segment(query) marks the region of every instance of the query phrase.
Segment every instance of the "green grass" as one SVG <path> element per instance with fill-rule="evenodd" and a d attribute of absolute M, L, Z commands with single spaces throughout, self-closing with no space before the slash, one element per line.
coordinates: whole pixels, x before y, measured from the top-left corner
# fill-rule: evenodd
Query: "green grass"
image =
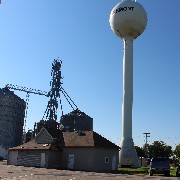
<path fill-rule="evenodd" d="M 171 176 L 175 177 L 176 175 L 176 168 L 172 167 L 174 168 L 171 168 Z"/>
<path fill-rule="evenodd" d="M 117 173 L 123 174 L 136 175 L 144 176 L 149 175 L 149 167 L 143 167 L 139 168 L 119 168 Z M 169 173 L 171 173 L 171 177 L 175 177 L 176 175 L 176 168 L 171 168 L 171 172 Z"/>
<path fill-rule="evenodd" d="M 148 175 L 149 171 L 148 173 L 149 169 L 149 167 L 143 167 L 139 168 L 119 168 L 118 171 L 119 173 L 124 174 L 135 174 L 138 175 L 136 174 L 143 175 Z"/>

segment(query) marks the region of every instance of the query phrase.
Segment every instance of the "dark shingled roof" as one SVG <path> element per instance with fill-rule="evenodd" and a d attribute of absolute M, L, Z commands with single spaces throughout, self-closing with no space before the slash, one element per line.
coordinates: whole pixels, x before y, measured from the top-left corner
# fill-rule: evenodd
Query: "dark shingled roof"
<path fill-rule="evenodd" d="M 22 145 L 12 148 L 8 149 L 11 150 L 18 150 L 22 149 L 27 150 L 49 150 L 49 149 L 53 150 L 57 150 L 57 149 L 66 147 L 75 148 L 89 147 L 108 148 L 119 149 L 121 148 L 110 141 L 103 137 L 97 133 L 93 131 L 74 132 L 63 132 L 58 130 L 53 132 L 54 131 L 49 130 L 48 133 L 54 138 L 58 140 L 56 141 L 60 143 L 50 144 L 37 144 L 34 139 Z M 40 136 L 40 132 L 38 135 Z"/>
<path fill-rule="evenodd" d="M 10 148 L 8 149 L 11 150 L 49 150 L 49 149 L 53 150 L 57 150 L 57 149 L 54 145 L 50 144 L 37 144 L 34 139 L 22 145 L 16 147 Z"/>
<path fill-rule="evenodd" d="M 121 148 L 110 141 L 103 137 L 97 133 L 93 131 L 84 131 L 80 133 L 72 132 L 63 132 L 64 141 L 65 143 L 65 147 L 97 147 L 110 148 L 114 148 L 118 149 Z"/>

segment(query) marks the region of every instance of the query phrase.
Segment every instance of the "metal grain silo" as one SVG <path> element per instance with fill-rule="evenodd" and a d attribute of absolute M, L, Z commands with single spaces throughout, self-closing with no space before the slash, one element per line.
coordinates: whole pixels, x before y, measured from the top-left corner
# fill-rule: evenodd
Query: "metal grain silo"
<path fill-rule="evenodd" d="M 93 129 L 93 118 L 92 118 L 84 113 L 77 109 L 78 110 L 75 110 L 67 114 L 62 116 L 60 121 L 61 122 L 59 123 L 63 125 L 65 130 L 72 131 L 92 131 Z"/>
<path fill-rule="evenodd" d="M 0 145 L 7 149 L 11 147 L 14 147 L 19 145 L 22 143 L 23 129 L 24 122 L 25 110 L 26 105 L 25 101 L 16 95 L 11 91 L 7 88 L 2 88 L 4 89 L 0 89 Z"/>

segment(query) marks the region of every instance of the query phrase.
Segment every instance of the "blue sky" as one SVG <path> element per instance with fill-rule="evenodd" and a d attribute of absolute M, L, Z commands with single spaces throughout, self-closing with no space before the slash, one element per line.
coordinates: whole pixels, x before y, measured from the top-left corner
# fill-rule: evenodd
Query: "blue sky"
<path fill-rule="evenodd" d="M 52 61 L 59 57 L 63 62 L 62 66 L 63 82 L 63 87 L 81 110 L 90 116 L 94 119 L 94 130 L 113 142 L 119 144 L 122 134 L 121 126 L 122 88 L 122 72 L 123 44 L 122 40 L 113 33 L 109 25 L 109 16 L 111 9 L 120 1 L 116 0 L 47 0 L 2 0 L 0 7 L 0 88 L 4 87 L 8 83 L 42 90 L 49 91 L 50 87 L 49 83 L 51 78 L 50 74 Z M 148 16 L 148 24 L 144 33 L 134 41 L 134 89 L 133 112 L 133 137 L 135 145 L 142 146 L 145 142 L 144 132 L 150 132 L 149 144 L 155 140 L 161 140 L 174 148 L 176 144 L 180 143 L 179 127 L 180 125 L 180 73 L 179 69 L 180 65 L 179 55 L 180 49 L 179 33 L 180 27 L 180 13 L 179 8 L 180 4 L 180 0 L 173 0 L 173 3 L 163 0 L 137 0 L 143 5 L 147 12 Z M 29 107 L 27 121 L 27 128 L 33 128 L 34 123 L 42 118 L 44 112 L 48 101 L 46 97 L 35 95 L 30 95 Z M 71 108 L 62 96 L 63 108 L 64 114 L 73 110 Z M 25 98 L 26 93 L 14 92 L 22 98 Z"/>

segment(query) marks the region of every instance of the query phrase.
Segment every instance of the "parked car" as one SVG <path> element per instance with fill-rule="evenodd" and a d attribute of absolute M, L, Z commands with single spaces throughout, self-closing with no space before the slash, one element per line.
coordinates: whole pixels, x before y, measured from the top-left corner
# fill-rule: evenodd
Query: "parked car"
<path fill-rule="evenodd" d="M 178 164 L 176 172 L 176 176 L 179 177 L 180 177 L 180 164 Z"/>
<path fill-rule="evenodd" d="M 169 158 L 161 157 L 155 157 L 151 159 L 150 164 L 150 176 L 153 176 L 153 174 L 164 174 L 166 176 L 170 176 L 170 162 Z"/>
<path fill-rule="evenodd" d="M 1 155 L 0 157 L 0 161 L 3 161 L 3 157 Z"/>

